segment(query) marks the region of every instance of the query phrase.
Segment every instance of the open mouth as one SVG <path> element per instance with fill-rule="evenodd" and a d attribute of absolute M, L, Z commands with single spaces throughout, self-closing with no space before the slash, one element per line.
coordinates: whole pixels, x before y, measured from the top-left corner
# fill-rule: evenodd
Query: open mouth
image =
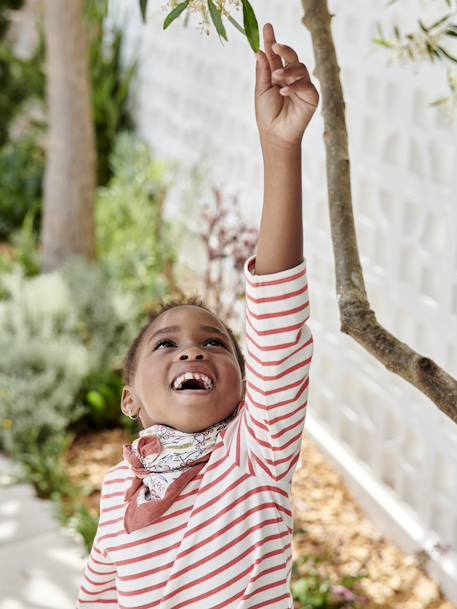
<path fill-rule="evenodd" d="M 193 393 L 198 394 L 205 394 L 211 392 L 215 384 L 212 378 L 204 374 L 187 372 L 176 377 L 171 386 L 174 391 L 185 394 Z"/>

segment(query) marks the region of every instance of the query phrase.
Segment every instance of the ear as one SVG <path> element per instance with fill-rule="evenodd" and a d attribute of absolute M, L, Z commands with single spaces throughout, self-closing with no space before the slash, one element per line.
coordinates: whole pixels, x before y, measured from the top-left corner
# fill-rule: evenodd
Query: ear
<path fill-rule="evenodd" d="M 128 385 L 123 387 L 121 398 L 121 409 L 124 415 L 129 416 L 129 413 L 136 415 L 139 409 L 139 403 L 133 388 Z"/>

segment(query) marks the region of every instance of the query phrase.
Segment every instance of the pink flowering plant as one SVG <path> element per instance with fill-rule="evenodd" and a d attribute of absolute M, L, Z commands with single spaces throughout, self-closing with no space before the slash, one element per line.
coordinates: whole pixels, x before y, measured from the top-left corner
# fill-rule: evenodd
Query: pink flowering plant
<path fill-rule="evenodd" d="M 237 317 L 236 307 L 237 303 L 244 298 L 244 285 L 243 266 L 247 258 L 254 253 L 258 232 L 256 228 L 248 226 L 242 219 L 239 206 L 239 195 L 235 195 L 227 203 L 220 189 L 213 186 L 214 200 L 212 204 L 207 203 L 203 205 L 202 215 L 203 221 L 199 236 L 205 247 L 207 264 L 204 281 L 205 300 L 221 318 L 229 324 Z"/>

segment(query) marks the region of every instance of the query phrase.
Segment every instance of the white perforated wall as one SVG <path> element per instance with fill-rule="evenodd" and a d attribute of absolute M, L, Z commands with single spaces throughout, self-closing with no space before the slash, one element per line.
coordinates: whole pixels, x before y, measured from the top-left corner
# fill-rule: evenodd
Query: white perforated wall
<path fill-rule="evenodd" d="M 449 124 L 443 115 L 427 104 L 447 91 L 442 68 L 424 65 L 419 68 L 387 66 L 387 53 L 372 43 L 376 19 L 388 23 L 395 18 L 413 26 L 422 2 L 404 0 L 388 12 L 385 2 L 360 0 L 330 2 L 330 6 L 347 107 L 354 206 L 359 246 L 370 302 L 380 322 L 392 333 L 457 376 L 457 127 Z M 457 428 L 431 402 L 404 381 L 387 371 L 354 341 L 339 331 L 339 313 L 335 296 L 334 265 L 327 204 L 322 119 L 316 115 L 303 140 L 303 190 L 305 229 L 305 252 L 309 273 L 312 329 L 315 339 L 309 406 L 310 423 L 315 420 L 386 489 L 406 505 L 423 534 L 423 542 L 432 531 L 445 543 L 457 549 Z M 134 0 L 111 0 L 110 17 L 123 22 L 129 37 L 129 54 L 139 50 L 142 64 L 133 103 L 139 131 L 161 157 L 179 160 L 184 167 L 205 163 L 208 183 L 220 185 L 227 193 L 239 192 L 247 220 L 258 223 L 263 191 L 263 173 L 253 105 L 255 59 L 247 43 L 235 29 L 228 25 L 229 43 L 222 45 L 215 34 L 203 36 L 191 22 L 186 30 L 180 21 L 164 32 L 161 28 L 165 13 L 158 8 L 150 11 L 148 25 L 142 26 Z M 278 40 L 296 48 L 302 61 L 314 67 L 310 35 L 301 22 L 301 1 L 264 0 L 253 3 L 260 23 L 273 22 Z M 449 594 L 457 600 L 457 562 L 452 551 L 437 572 Z M 182 214 L 186 184 L 179 185 L 172 194 L 171 214 Z"/>

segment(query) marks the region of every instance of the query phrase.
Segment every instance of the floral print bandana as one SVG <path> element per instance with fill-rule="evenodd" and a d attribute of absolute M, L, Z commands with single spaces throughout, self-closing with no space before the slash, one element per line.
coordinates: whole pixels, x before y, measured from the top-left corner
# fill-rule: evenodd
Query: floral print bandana
<path fill-rule="evenodd" d="M 140 431 L 139 437 L 130 444 L 123 444 L 123 455 L 135 475 L 131 486 L 124 497 L 128 504 L 124 517 L 124 527 L 127 533 L 140 529 L 156 521 L 171 505 L 175 499 L 191 479 L 195 477 L 208 461 L 216 443 L 217 437 L 239 413 L 243 404 L 241 400 L 230 417 L 200 432 L 190 433 L 182 432 L 166 425 L 156 424 Z"/>

